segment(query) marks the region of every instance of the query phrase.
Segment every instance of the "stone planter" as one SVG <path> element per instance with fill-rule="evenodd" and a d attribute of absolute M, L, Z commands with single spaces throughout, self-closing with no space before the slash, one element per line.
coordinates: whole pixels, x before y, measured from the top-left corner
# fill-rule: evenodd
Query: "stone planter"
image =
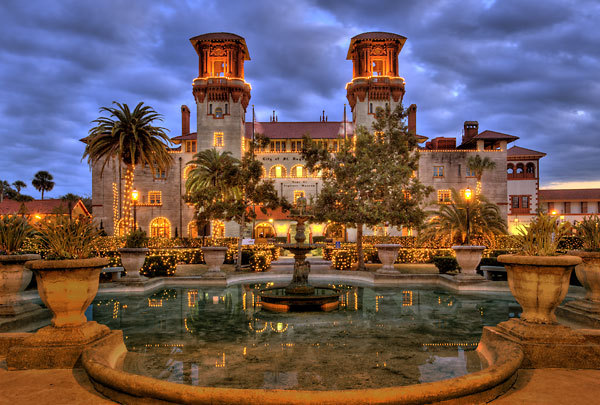
<path fill-rule="evenodd" d="M 483 251 L 487 247 L 483 246 L 467 245 L 460 246 L 452 246 L 452 248 L 455 252 L 457 262 L 461 269 L 459 274 L 455 277 L 459 279 L 484 280 L 484 277 L 477 274 L 476 269 L 480 262 Z"/>
<path fill-rule="evenodd" d="M 202 277 L 213 278 L 224 278 L 225 274 L 221 270 L 221 266 L 224 262 L 226 253 L 229 247 L 213 246 L 215 247 L 203 247 L 202 250 L 205 262 L 208 267 L 208 271 L 204 273 Z"/>
<path fill-rule="evenodd" d="M 526 322 L 540 324 L 556 324 L 555 308 L 562 302 L 568 291 L 570 276 L 574 267 L 582 262 L 581 258 L 574 256 L 536 256 L 502 255 L 498 257 L 498 261 L 505 264 L 510 290 L 523 309 L 521 320 Z"/>
<path fill-rule="evenodd" d="M 575 271 L 578 279 L 586 290 L 586 295 L 584 300 L 576 300 L 568 304 L 572 306 L 578 307 L 587 311 L 600 314 L 600 252 L 574 251 L 569 251 L 569 255 L 577 256 L 582 259 L 582 263 L 575 267 Z"/>
<path fill-rule="evenodd" d="M 33 260 L 39 260 L 42 258 L 37 254 L 27 254 L 25 255 L 0 255 L 0 317 L 5 316 L 14 316 L 34 310 L 39 309 L 39 306 L 29 303 L 22 303 L 20 299 L 20 294 L 27 286 L 30 282 L 32 277 L 32 271 L 24 267 L 25 262 Z"/>
<path fill-rule="evenodd" d="M 377 249 L 378 256 L 380 261 L 381 261 L 382 265 L 376 272 L 386 274 L 395 274 L 400 272 L 394 268 L 394 264 L 397 258 L 399 249 L 402 246 L 399 244 L 378 244 L 373 246 Z"/>
<path fill-rule="evenodd" d="M 119 279 L 124 282 L 141 282 L 147 280 L 147 278 L 140 275 L 140 269 L 143 267 L 149 248 L 123 248 L 118 250 L 120 252 L 122 265 L 126 272 L 126 276 Z"/>

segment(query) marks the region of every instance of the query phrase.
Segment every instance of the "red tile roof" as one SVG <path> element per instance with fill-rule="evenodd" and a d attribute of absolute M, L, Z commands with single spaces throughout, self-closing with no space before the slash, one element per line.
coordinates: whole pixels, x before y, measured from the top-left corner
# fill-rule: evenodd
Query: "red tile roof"
<path fill-rule="evenodd" d="M 347 60 L 351 60 L 352 56 L 351 54 L 356 42 L 366 40 L 396 40 L 400 43 L 398 48 L 401 49 L 408 38 L 397 34 L 385 32 L 367 32 L 354 36 L 351 40 L 347 56 Z"/>
<path fill-rule="evenodd" d="M 8 199 L 4 199 L 2 203 L 0 203 L 0 215 L 18 215 L 22 205 L 24 204 L 25 208 L 25 215 L 41 214 L 44 215 L 51 214 L 55 214 L 58 212 L 68 212 L 68 202 L 58 199 L 35 200 L 31 201 L 23 202 Z M 85 213 L 89 214 L 87 210 L 81 201 L 79 201 L 71 207 L 73 207 L 80 204 Z"/>
<path fill-rule="evenodd" d="M 545 190 L 539 190 L 539 196 L 540 200 L 549 201 L 583 201 L 587 200 L 600 201 L 600 189 L 547 189 Z"/>
<path fill-rule="evenodd" d="M 196 140 L 197 138 L 197 134 L 196 132 L 192 132 L 185 135 L 175 136 L 177 137 L 172 137 L 171 140 L 172 141 L 177 144 L 177 143 L 182 141 L 185 140 Z"/>
<path fill-rule="evenodd" d="M 218 33 L 209 33 L 200 35 L 190 38 L 190 41 L 194 46 L 197 49 L 195 45 L 197 42 L 214 41 L 233 41 L 241 43 L 243 45 L 244 59 L 246 60 L 250 60 L 250 58 L 246 43 L 244 38 L 238 35 L 224 32 Z"/>
<path fill-rule="evenodd" d="M 330 122 L 255 122 L 255 132 L 263 135 L 271 139 L 301 139 L 303 135 L 308 133 L 314 139 L 335 139 L 344 136 L 344 122 Z M 252 138 L 252 122 L 246 122 L 245 125 L 246 138 Z M 353 133 L 353 124 L 350 122 L 346 122 L 346 135 L 350 137 Z"/>
<path fill-rule="evenodd" d="M 521 147 L 515 146 L 513 146 L 507 150 L 507 157 L 527 157 L 540 158 L 546 156 L 546 153 L 541 152 Z"/>
<path fill-rule="evenodd" d="M 285 213 L 279 208 L 275 210 L 268 210 L 266 214 L 265 214 L 261 211 L 259 207 L 255 207 L 254 209 L 257 215 L 256 221 L 262 221 L 271 219 L 276 220 L 289 220 L 289 211 Z"/>
<path fill-rule="evenodd" d="M 519 139 L 519 137 L 507 134 L 494 131 L 486 130 L 473 137 L 473 139 L 496 140 L 502 140 L 513 141 Z"/>

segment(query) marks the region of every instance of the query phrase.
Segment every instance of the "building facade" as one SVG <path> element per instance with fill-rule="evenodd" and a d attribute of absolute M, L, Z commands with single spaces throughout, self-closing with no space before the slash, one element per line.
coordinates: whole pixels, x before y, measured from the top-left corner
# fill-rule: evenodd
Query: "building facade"
<path fill-rule="evenodd" d="M 398 57 L 407 38 L 391 33 L 371 32 L 358 35 L 351 39 L 347 57 L 353 63 L 353 76 L 345 86 L 352 119 L 332 122 L 323 114 L 319 121 L 301 122 L 280 122 L 274 112 L 268 122 L 245 122 L 252 88 L 244 76 L 244 63 L 251 59 L 244 37 L 228 33 L 213 33 L 196 36 L 190 40 L 198 56 L 198 77 L 193 80 L 192 92 L 196 103 L 196 131 L 191 131 L 191 110 L 185 105 L 181 107 L 182 134 L 172 138 L 174 163 L 170 171 L 152 175 L 148 168 L 136 167 L 133 183 L 140 196 L 135 203 L 137 224 L 152 236 L 174 236 L 193 237 L 197 235 L 192 207 L 183 201 L 186 177 L 193 167 L 187 164 L 198 151 L 212 148 L 231 152 L 234 157 L 242 157 L 255 133 L 269 137 L 270 143 L 257 152 L 257 157 L 264 165 L 264 177 L 274 180 L 277 191 L 291 202 L 302 196 L 309 198 L 319 192 L 321 180 L 318 174 L 308 172 L 301 157 L 302 136 L 308 133 L 313 140 L 334 152 L 345 138 L 352 137 L 356 128 L 363 126 L 370 130 L 378 108 L 394 108 L 403 102 L 406 84 L 398 69 Z M 538 159 L 522 156 L 527 171 L 529 160 L 533 161 L 535 178 L 517 184 L 506 168 L 521 162 L 514 159 L 525 150 L 507 147 L 519 137 L 492 131 L 479 132 L 478 121 L 465 121 L 462 139 L 436 137 L 427 142 L 428 137 L 419 135 L 420 153 L 418 176 L 421 182 L 434 188 L 427 205 L 429 209 L 435 209 L 435 205 L 450 203 L 451 189 L 461 190 L 468 187 L 475 189 L 478 180 L 467 168 L 468 157 L 476 155 L 487 157 L 496 163 L 495 169 L 484 172 L 482 179 L 482 193 L 491 201 L 497 204 L 505 218 L 525 212 L 508 208 L 514 196 L 529 197 L 529 212 L 535 212 L 539 182 Z M 93 167 L 93 215 L 109 234 L 124 233 L 121 219 L 125 169 L 114 163 L 101 172 L 99 167 Z M 277 211 L 265 215 L 261 213 L 248 230 L 246 236 L 265 237 L 289 237 L 294 226 L 284 213 Z M 344 237 L 352 240 L 356 233 L 334 224 L 311 224 L 309 232 L 314 236 Z M 220 236 L 238 236 L 238 228 L 233 224 L 214 223 L 211 233 Z M 411 229 L 388 229 L 383 226 L 373 229 L 365 229 L 365 234 L 408 235 Z M 417 105 L 408 106 L 408 128 L 417 135 L 416 119 Z"/>

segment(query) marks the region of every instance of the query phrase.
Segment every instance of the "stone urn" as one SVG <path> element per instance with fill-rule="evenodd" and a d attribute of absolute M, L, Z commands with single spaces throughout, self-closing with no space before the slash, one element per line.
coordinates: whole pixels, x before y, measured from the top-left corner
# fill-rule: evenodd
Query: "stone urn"
<path fill-rule="evenodd" d="M 569 306 L 578 307 L 584 310 L 600 314 L 600 252 L 577 251 L 569 251 L 569 255 L 581 257 L 582 263 L 575 267 L 575 271 L 578 279 L 587 292 L 584 300 L 576 300 L 568 303 Z"/>
<path fill-rule="evenodd" d="M 477 266 L 479 265 L 485 246 L 467 245 L 462 245 L 460 246 L 452 246 L 452 248 L 455 252 L 457 261 L 460 268 L 460 273 L 455 277 L 459 279 L 480 280 L 484 280 L 484 277 L 476 273 Z"/>
<path fill-rule="evenodd" d="M 86 322 L 85 311 L 91 303 L 96 295 L 98 290 L 100 272 L 108 263 L 108 258 L 90 258 L 88 259 L 62 260 L 39 260 L 26 262 L 26 266 L 33 271 L 36 277 L 39 295 L 44 304 L 50 309 L 53 315 L 51 323 L 53 327 L 69 327 L 81 325 Z"/>
<path fill-rule="evenodd" d="M 583 261 L 580 257 L 572 256 L 536 256 L 502 255 L 497 258 L 500 263 L 504 263 L 507 270 L 508 281 L 511 292 L 522 308 L 521 320 L 526 322 L 540 324 L 556 324 L 555 309 L 564 299 L 568 291 L 570 276 L 573 269 Z"/>
<path fill-rule="evenodd" d="M 224 278 L 226 274 L 221 271 L 221 266 L 225 260 L 225 255 L 229 247 L 219 246 L 213 246 L 211 247 L 202 247 L 203 257 L 204 255 L 204 260 L 208 268 L 207 272 L 202 275 L 202 277 L 209 278 Z"/>
<path fill-rule="evenodd" d="M 29 303 L 22 303 L 20 299 L 20 294 L 27 286 L 30 282 L 32 277 L 32 271 L 24 267 L 25 262 L 33 260 L 40 260 L 41 256 L 37 254 L 24 254 L 22 255 L 0 255 L 0 317 L 5 316 L 14 316 L 22 313 L 31 311 L 39 308 L 39 306 Z"/>
<path fill-rule="evenodd" d="M 121 256 L 121 263 L 126 272 L 126 276 L 119 279 L 124 282 L 141 282 L 148 279 L 140 274 L 140 269 L 143 267 L 149 248 L 120 248 L 119 252 Z"/>
<path fill-rule="evenodd" d="M 394 264 L 398 256 L 399 248 L 402 246 L 399 244 L 377 244 L 373 246 L 377 249 L 378 256 L 380 261 L 381 261 L 382 265 L 376 272 L 386 274 L 397 274 L 400 272 L 394 268 Z"/>

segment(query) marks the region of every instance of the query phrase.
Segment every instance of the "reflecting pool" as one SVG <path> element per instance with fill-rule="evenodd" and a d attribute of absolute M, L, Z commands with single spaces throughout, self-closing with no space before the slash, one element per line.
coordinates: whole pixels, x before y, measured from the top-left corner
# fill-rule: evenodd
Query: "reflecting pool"
<path fill-rule="evenodd" d="M 259 289 L 274 286 L 270 283 L 226 287 L 168 288 L 145 295 L 97 297 L 88 313 L 89 318 L 124 332 L 125 341 L 129 351 L 124 362 L 125 371 L 184 384 L 216 387 L 321 390 L 382 387 L 420 383 L 455 377 L 479 370 L 485 366 L 475 350 L 484 326 L 493 325 L 519 315 L 522 310 L 510 294 L 466 295 L 448 291 L 440 287 L 406 286 L 399 288 L 375 288 L 328 284 L 342 290 L 339 310 L 328 313 L 295 313 L 279 314 L 262 311 L 257 293 Z"/>

